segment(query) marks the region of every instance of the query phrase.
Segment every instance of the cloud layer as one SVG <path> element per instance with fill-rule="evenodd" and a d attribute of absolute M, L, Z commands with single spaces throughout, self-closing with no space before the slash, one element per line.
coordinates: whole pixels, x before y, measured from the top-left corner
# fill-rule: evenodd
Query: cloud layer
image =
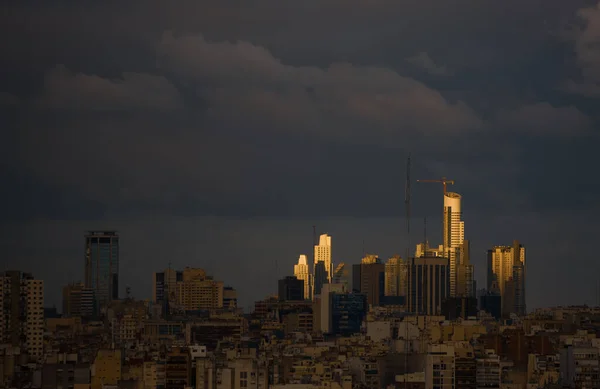
<path fill-rule="evenodd" d="M 205 257 L 219 256 L 218 246 L 231 241 L 232 248 L 218 260 L 241 269 L 260 269 L 295 259 L 300 249 L 298 236 L 316 220 L 336 238 L 341 256 L 334 259 L 357 262 L 362 250 L 354 244 L 364 236 L 380 245 L 382 254 L 406 249 L 395 237 L 404 233 L 395 223 L 402 214 L 406 157 L 412 153 L 414 178 L 451 177 L 465 199 L 465 213 L 480 248 L 518 238 L 531 245 L 532 262 L 547 260 L 550 266 L 560 270 L 568 247 L 581 247 L 586 232 L 600 227 L 593 217 L 589 223 L 584 215 L 597 213 L 595 194 L 600 188 L 593 177 L 600 116 L 597 111 L 600 59 L 598 50 L 600 5 L 586 0 L 540 2 L 536 0 L 484 3 L 474 0 L 417 2 L 313 0 L 284 6 L 273 0 L 259 0 L 238 4 L 215 1 L 166 3 L 154 1 L 115 5 L 97 2 L 86 7 L 20 3 L 0 18 L 0 31 L 17 38 L 0 42 L 2 73 L 11 75 L 0 93 L 0 119 L 4 142 L 0 143 L 0 163 L 4 194 L 3 227 L 23 235 L 0 239 L 10 252 L 12 268 L 25 256 L 32 267 L 44 252 L 13 244 L 32 233 L 42 248 L 43 231 L 55 229 L 57 234 L 77 234 L 93 225 L 119 225 L 130 241 L 125 263 L 140 264 L 153 254 L 152 267 L 159 266 L 164 257 L 181 264 L 208 263 Z M 413 214 L 417 223 L 427 216 L 434 225 L 439 218 L 439 188 L 413 184 Z M 150 251 L 144 251 L 144 223 L 172 231 Z M 553 247 L 543 245 L 556 232 L 548 225 L 558 217 L 573 233 Z M 81 244 L 56 248 L 52 259 L 75 265 Z M 548 286 L 538 279 L 535 304 L 541 305 Z M 214 224 L 219 226 L 218 244 L 212 241 Z M 241 271 L 231 276 L 244 289 Z M 65 279 L 49 274 L 55 287 Z M 282 246 L 270 253 L 268 241 Z M 137 266 L 123 265 L 128 273 Z"/>

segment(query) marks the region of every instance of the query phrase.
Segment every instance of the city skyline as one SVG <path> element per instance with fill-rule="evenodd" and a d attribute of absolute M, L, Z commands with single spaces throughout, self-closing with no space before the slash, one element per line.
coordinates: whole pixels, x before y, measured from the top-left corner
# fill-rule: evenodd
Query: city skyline
<path fill-rule="evenodd" d="M 312 225 L 334 237 L 333 262 L 357 263 L 365 250 L 386 258 L 412 249 L 425 233 L 422 219 L 427 218 L 427 236 L 440 237 L 442 223 L 437 186 L 414 184 L 410 242 L 406 242 L 403 199 L 405 179 L 404 160 L 412 154 L 412 180 L 448 177 L 457 182 L 450 189 L 464 196 L 463 218 L 478 282 L 485 283 L 487 249 L 520 239 L 527 248 L 527 307 L 595 303 L 600 266 L 591 255 L 600 226 L 599 181 L 593 179 L 596 147 L 600 142 L 600 114 L 598 110 L 598 28 L 600 11 L 597 0 L 549 1 L 542 8 L 537 0 L 490 2 L 463 0 L 452 3 L 436 0 L 418 2 L 313 0 L 292 3 L 258 0 L 237 4 L 211 0 L 167 3 L 150 0 L 128 4 L 93 2 L 85 6 L 35 2 L 16 3 L 0 14 L 3 35 L 0 69 L 7 79 L 0 89 L 0 183 L 0 226 L 1 270 L 20 269 L 44 280 L 48 302 L 60 305 L 62 285 L 84 280 L 81 232 L 92 229 L 120 231 L 119 268 L 120 297 L 129 286 L 134 296 L 151 297 L 151 273 L 167 268 L 201 267 L 245 293 L 242 306 L 275 291 L 275 281 L 288 273 L 302 252 L 311 258 Z"/>

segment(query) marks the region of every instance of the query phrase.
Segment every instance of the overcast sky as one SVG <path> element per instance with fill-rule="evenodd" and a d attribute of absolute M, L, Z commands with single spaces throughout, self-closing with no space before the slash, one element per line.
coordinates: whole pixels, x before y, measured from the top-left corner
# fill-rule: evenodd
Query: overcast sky
<path fill-rule="evenodd" d="M 83 278 L 85 229 L 117 229 L 121 237 L 120 289 L 130 286 L 135 297 L 150 298 L 152 272 L 171 266 L 200 266 L 239 290 L 244 307 L 276 291 L 276 279 L 292 273 L 299 254 L 311 254 L 312 226 L 333 236 L 333 262 L 358 263 L 364 250 L 385 257 L 404 252 L 424 237 L 423 218 L 427 218 L 427 238 L 434 244 L 441 242 L 442 186 L 413 183 L 413 235 L 407 240 L 403 207 L 406 157 L 412 153 L 414 179 L 454 178 L 453 190 L 462 194 L 466 237 L 471 240 L 479 286 L 485 285 L 486 249 L 518 239 L 527 247 L 527 296 L 529 308 L 570 303 L 593 303 L 600 272 L 596 243 L 600 230 L 598 151 L 600 144 L 600 2 L 583 0 L 315 0 L 179 1 L 148 0 L 120 2 L 27 1 L 4 7 L 0 15 L 0 131 L 1 269 L 27 270 L 46 281 L 47 305 L 60 304 L 61 286 Z"/>

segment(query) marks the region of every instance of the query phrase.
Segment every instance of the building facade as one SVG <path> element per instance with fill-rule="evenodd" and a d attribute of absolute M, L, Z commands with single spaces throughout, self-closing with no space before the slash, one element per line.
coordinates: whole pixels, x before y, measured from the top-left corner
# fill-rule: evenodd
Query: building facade
<path fill-rule="evenodd" d="M 116 231 L 89 231 L 85 238 L 85 287 L 94 291 L 94 296 L 96 308 L 100 309 L 109 302 L 113 300 L 117 300 L 119 296 L 119 237 Z"/>
<path fill-rule="evenodd" d="M 7 271 L 0 274 L 0 293 L 2 297 L 0 311 L 0 342 L 25 349 L 27 353 L 35 358 L 39 358 L 43 356 L 44 334 L 44 284 L 42 280 L 35 279 L 31 274 L 18 271 Z"/>
<path fill-rule="evenodd" d="M 488 251 L 488 263 L 487 286 L 489 290 L 497 287 L 502 301 L 502 315 L 507 316 L 512 313 L 523 316 L 526 312 L 526 281 L 525 250 L 524 246 L 515 240 L 512 246 L 496 246 Z"/>
<path fill-rule="evenodd" d="M 412 258 L 409 266 L 408 281 L 408 311 L 423 315 L 440 315 L 442 312 L 442 304 L 449 296 L 450 288 L 450 275 L 448 259 L 437 257 L 423 257 L 419 258 Z"/>
<path fill-rule="evenodd" d="M 304 289 L 304 299 L 312 300 L 312 276 L 310 273 L 310 268 L 309 268 L 306 255 L 300 255 L 297 263 L 294 267 L 294 276 L 298 279 L 303 281 Z"/>
<path fill-rule="evenodd" d="M 443 230 L 443 247 L 449 260 L 450 276 L 450 296 L 455 296 L 457 292 L 457 267 L 460 255 L 460 251 L 464 238 L 464 223 L 462 220 L 462 213 L 461 204 L 462 196 L 454 192 L 449 192 L 444 195 Z"/>
<path fill-rule="evenodd" d="M 332 253 L 332 237 L 326 234 L 321 234 L 319 240 L 319 244 L 314 246 L 314 263 L 315 267 L 319 262 L 323 262 L 327 275 L 326 277 L 327 283 L 331 283 L 333 274 Z"/>

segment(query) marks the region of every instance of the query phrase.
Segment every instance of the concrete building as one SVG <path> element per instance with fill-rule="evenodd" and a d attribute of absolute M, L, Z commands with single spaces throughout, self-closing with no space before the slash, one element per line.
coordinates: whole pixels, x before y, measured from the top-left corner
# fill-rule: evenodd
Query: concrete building
<path fill-rule="evenodd" d="M 215 281 L 212 277 L 208 276 L 203 269 L 186 267 L 182 272 L 181 281 L 176 282 L 175 289 L 174 308 L 185 311 L 192 311 L 216 309 L 223 308 L 223 296 L 224 284 L 220 281 Z"/>
<path fill-rule="evenodd" d="M 304 287 L 304 299 L 312 300 L 312 276 L 310 273 L 310 268 L 309 268 L 306 255 L 299 255 L 298 263 L 294 265 L 294 276 L 298 279 L 303 281 Z"/>
<path fill-rule="evenodd" d="M 116 231 L 89 231 L 85 238 L 85 287 L 94 291 L 95 306 L 98 311 L 110 301 L 119 299 L 119 237 Z"/>
<path fill-rule="evenodd" d="M 425 389 L 455 389 L 455 362 L 454 347 L 446 344 L 431 344 L 428 348 L 425 370 Z"/>
<path fill-rule="evenodd" d="M 44 336 L 44 284 L 42 280 L 35 279 L 31 274 L 18 271 L 7 271 L 0 274 L 0 296 L 2 296 L 0 311 L 0 343 L 6 343 L 23 349 L 35 359 L 39 359 L 43 354 Z"/>
<path fill-rule="evenodd" d="M 574 344 L 568 345 L 563 348 L 560 353 L 560 376 L 564 387 L 570 388 L 585 389 L 600 388 L 600 350 L 589 342 L 577 342 Z"/>
<path fill-rule="evenodd" d="M 502 370 L 500 358 L 493 350 L 485 350 L 484 354 L 476 359 L 476 374 L 477 388 L 500 388 L 502 383 Z"/>

